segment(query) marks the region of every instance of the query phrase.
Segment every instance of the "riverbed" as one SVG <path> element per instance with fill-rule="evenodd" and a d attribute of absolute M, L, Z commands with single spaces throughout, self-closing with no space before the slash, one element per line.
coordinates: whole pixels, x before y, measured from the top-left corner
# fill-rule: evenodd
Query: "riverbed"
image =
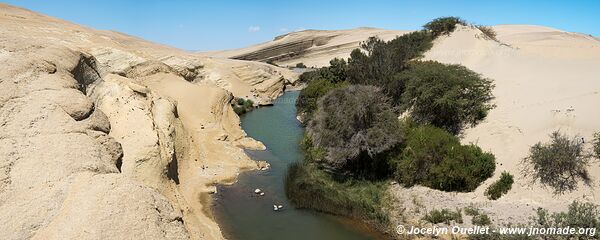
<path fill-rule="evenodd" d="M 270 169 L 265 171 L 255 171 L 242 173 L 239 177 L 238 182 L 230 186 L 219 186 L 215 199 L 213 211 L 225 237 L 233 240 L 274 239 L 342 239 L 353 240 L 376 239 L 383 237 L 364 225 L 348 219 L 334 216 L 313 211 L 293 208 L 285 195 L 284 188 L 284 181 L 287 170 L 290 165 L 303 159 L 303 154 L 299 145 L 304 130 L 296 118 L 295 102 L 299 94 L 299 91 L 289 91 L 275 101 L 273 106 L 259 108 L 245 114 L 241 117 L 242 127 L 249 136 L 264 143 L 268 150 L 263 151 L 247 151 L 254 160 L 264 160 L 270 163 Z M 266 195 L 261 196 L 253 192 L 257 188 L 261 189 Z M 273 211 L 273 205 L 283 205 L 282 209 L 278 211 Z"/>

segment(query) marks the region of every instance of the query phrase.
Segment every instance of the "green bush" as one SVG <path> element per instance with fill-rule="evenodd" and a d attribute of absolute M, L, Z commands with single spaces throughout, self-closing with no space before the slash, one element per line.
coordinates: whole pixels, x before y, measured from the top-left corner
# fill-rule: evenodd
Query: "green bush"
<path fill-rule="evenodd" d="M 306 64 L 305 66 L 302 62 L 298 63 L 297 63 L 295 67 L 298 68 L 307 68 Z"/>
<path fill-rule="evenodd" d="M 448 65 L 432 61 L 416 62 L 412 63 L 409 69 L 401 73 L 398 77 L 407 83 L 405 92 L 402 96 L 402 109 L 410 111 L 412 118 L 420 124 L 432 124 L 455 134 L 459 133 L 465 125 L 474 125 L 485 118 L 489 110 L 495 106 L 489 102 L 493 99 L 492 90 L 494 86 L 491 80 L 485 78 L 461 65 Z"/>
<path fill-rule="evenodd" d="M 534 220 L 535 227 L 549 228 L 552 227 L 562 228 L 567 227 L 576 228 L 591 228 L 600 229 L 600 212 L 597 204 L 589 203 L 583 203 L 575 201 L 570 204 L 567 212 L 559 212 L 550 214 L 547 210 L 540 208 L 537 211 L 537 215 Z M 582 235 L 576 235 L 544 236 L 548 239 L 600 239 L 599 235 L 596 232 L 596 236 Z"/>
<path fill-rule="evenodd" d="M 341 179 L 335 178 L 327 172 L 323 170 L 316 164 L 305 161 L 304 163 L 296 163 L 289 168 L 285 179 L 285 187 L 286 195 L 294 205 L 294 207 L 312 209 L 323 212 L 350 217 L 365 221 L 377 227 L 381 230 L 386 230 L 389 224 L 388 216 L 383 209 L 386 205 L 386 190 L 388 185 L 384 181 L 380 182 L 374 182 L 349 178 Z"/>
<path fill-rule="evenodd" d="M 304 123 L 309 122 L 312 116 L 317 109 L 317 101 L 328 92 L 333 89 L 339 88 L 344 86 L 348 86 L 346 82 L 334 83 L 326 79 L 319 79 L 310 82 L 305 88 L 301 90 L 298 98 L 296 102 L 297 112 L 298 115 L 303 115 Z"/>
<path fill-rule="evenodd" d="M 504 171 L 501 175 L 500 179 L 490 185 L 487 189 L 485 193 L 485 195 L 489 198 L 487 199 L 494 200 L 499 199 L 502 195 L 507 193 L 512 187 L 513 182 L 514 184 L 513 176 L 509 173 Z"/>
<path fill-rule="evenodd" d="M 248 112 L 252 111 L 254 108 L 254 102 L 251 100 L 249 99 L 237 98 L 232 102 L 232 107 L 234 111 L 237 115 L 241 115 Z"/>
<path fill-rule="evenodd" d="M 445 191 L 457 191 L 466 192 L 474 190 L 483 181 L 492 176 L 495 169 L 495 158 L 493 154 L 483 152 L 479 147 L 472 145 L 461 145 L 459 139 L 451 134 L 441 129 L 431 126 L 422 126 L 409 130 L 405 142 L 405 147 L 400 156 L 393 159 L 391 164 L 395 167 L 395 176 L 398 182 L 406 186 L 411 186 L 417 184 L 423 185 L 428 187 Z"/>
<path fill-rule="evenodd" d="M 397 146 L 403 139 L 401 126 L 389 103 L 388 99 L 378 88 L 371 86 L 351 85 L 351 86 L 335 89 L 329 92 L 319 100 L 317 111 L 307 127 L 307 132 L 310 136 L 313 144 L 317 147 L 325 149 L 327 153 L 325 158 L 328 165 L 338 169 L 349 169 L 356 173 L 364 173 L 373 177 L 388 173 L 387 163 L 381 159 L 376 159 L 376 155 L 381 154 Z"/>
<path fill-rule="evenodd" d="M 488 215 L 486 214 L 481 214 L 473 216 L 472 221 L 473 224 L 476 225 L 483 226 L 490 225 L 491 223 L 491 221 Z"/>
<path fill-rule="evenodd" d="M 549 143 L 543 143 L 539 142 L 530 148 L 530 152 L 528 156 L 522 160 L 523 169 L 522 171 L 525 176 L 531 177 L 531 184 L 538 182 L 545 186 L 553 188 L 555 194 L 559 194 L 576 189 L 579 181 L 581 181 L 589 186 L 592 182 L 587 169 L 590 163 L 591 156 L 585 152 L 584 145 L 580 137 L 569 138 L 568 136 L 555 130 L 550 136 L 551 138 Z"/>
<path fill-rule="evenodd" d="M 457 223 L 463 223 L 463 220 L 462 215 L 460 210 L 458 208 L 456 211 L 452 211 L 448 209 L 444 208 L 445 209 L 437 210 L 433 210 L 429 212 L 424 216 L 423 220 L 434 224 L 443 223 L 448 224 L 448 225 L 453 221 Z"/>
<path fill-rule="evenodd" d="M 466 25 L 465 21 L 457 17 L 440 17 L 442 18 L 437 18 L 429 22 L 423 26 L 425 29 L 431 31 L 432 34 L 436 37 L 445 34 L 449 34 L 455 30 L 457 24 L 462 25 Z"/>
<path fill-rule="evenodd" d="M 593 146 L 594 152 L 596 158 L 600 159 L 600 132 L 594 134 Z"/>

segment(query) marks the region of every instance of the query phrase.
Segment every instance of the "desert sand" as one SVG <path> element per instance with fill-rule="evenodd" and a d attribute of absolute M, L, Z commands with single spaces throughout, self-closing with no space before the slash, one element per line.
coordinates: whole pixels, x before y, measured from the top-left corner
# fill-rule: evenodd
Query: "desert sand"
<path fill-rule="evenodd" d="M 600 190 L 596 187 L 588 187 L 581 183 L 577 190 L 563 195 L 554 195 L 551 189 L 546 189 L 538 184 L 533 185 L 521 173 L 520 161 L 527 156 L 530 147 L 536 143 L 548 141 L 550 132 L 558 130 L 571 136 L 579 136 L 589 140 L 594 132 L 600 131 L 600 112 L 596 104 L 600 101 L 600 54 L 600 41 L 588 35 L 567 32 L 540 26 L 510 25 L 493 26 L 499 41 L 487 40 L 479 30 L 471 27 L 460 27 L 450 35 L 437 39 L 432 49 L 425 54 L 425 58 L 451 64 L 461 64 L 493 80 L 496 86 L 494 92 L 496 108 L 492 110 L 485 121 L 474 127 L 466 130 L 462 139 L 463 143 L 473 143 L 496 155 L 497 166 L 495 176 L 489 179 L 472 193 L 446 193 L 421 187 L 405 189 L 396 186 L 391 190 L 403 203 L 403 209 L 417 217 L 423 215 L 423 207 L 429 210 L 436 208 L 458 208 L 473 204 L 482 208 L 499 224 L 526 222 L 539 206 L 554 211 L 562 211 L 574 200 L 596 203 L 600 202 Z M 495 201 L 487 200 L 484 194 L 486 187 L 497 179 L 502 171 L 507 171 L 515 175 L 515 183 L 509 193 Z M 600 165 L 596 160 L 589 169 L 594 185 L 600 184 Z"/>

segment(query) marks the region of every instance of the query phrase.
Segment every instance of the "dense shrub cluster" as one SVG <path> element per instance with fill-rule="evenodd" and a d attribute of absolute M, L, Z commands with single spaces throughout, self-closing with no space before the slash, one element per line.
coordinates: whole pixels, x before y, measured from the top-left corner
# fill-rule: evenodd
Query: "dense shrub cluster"
<path fill-rule="evenodd" d="M 457 223 L 463 224 L 463 220 L 462 215 L 460 209 L 458 209 L 454 211 L 444 208 L 445 209 L 437 210 L 433 210 L 427 213 L 423 218 L 423 220 L 434 224 L 443 223 L 450 225 L 453 220 L 456 224 Z"/>
<path fill-rule="evenodd" d="M 441 17 L 433 20 L 423 26 L 426 30 L 428 30 L 436 37 L 444 34 L 448 34 L 454 31 L 456 27 L 457 23 L 459 25 L 467 25 L 465 21 L 457 17 Z"/>
<path fill-rule="evenodd" d="M 555 194 L 561 194 L 565 192 L 575 190 L 580 181 L 588 185 L 592 183 L 587 169 L 591 160 L 591 156 L 585 152 L 584 145 L 579 137 L 570 138 L 566 135 L 556 131 L 550 135 L 551 138 L 549 143 L 543 143 L 539 142 L 530 148 L 530 152 L 528 156 L 522 160 L 523 167 L 523 174 L 531 178 L 531 183 L 539 182 L 544 186 L 548 186 L 553 188 Z"/>
<path fill-rule="evenodd" d="M 231 104 L 235 113 L 239 115 L 252 111 L 254 109 L 254 105 L 253 101 L 249 99 L 237 98 L 236 98 Z"/>
<path fill-rule="evenodd" d="M 405 147 L 399 157 L 392 162 L 395 168 L 394 174 L 398 181 L 407 186 L 418 184 L 445 191 L 472 191 L 482 182 L 491 176 L 495 169 L 495 158 L 492 154 L 483 152 L 480 148 L 474 145 L 461 145 L 458 138 L 441 129 L 431 126 L 421 126 L 413 129 L 409 130 L 406 140 Z"/>
<path fill-rule="evenodd" d="M 382 223 L 387 221 L 383 208 L 386 185 L 381 183 L 392 176 L 405 185 L 421 184 L 429 187 L 446 191 L 472 191 L 483 181 L 491 176 L 495 169 L 494 156 L 473 145 L 461 145 L 456 135 L 465 126 L 475 124 L 484 118 L 492 107 L 491 81 L 461 66 L 417 61 L 433 44 L 435 37 L 452 32 L 457 24 L 465 24 L 462 20 L 455 18 L 439 18 L 425 25 L 425 29 L 402 35 L 388 42 L 375 38 L 370 38 L 361 45 L 361 49 L 353 50 L 347 62 L 342 59 L 332 59 L 330 66 L 301 74 L 299 81 L 308 85 L 300 93 L 296 106 L 306 128 L 306 135 L 302 143 L 305 155 L 304 162 L 289 169 L 286 181 L 286 193 L 295 205 Z M 447 210 L 429 212 L 427 219 L 433 222 L 462 221 L 461 213 Z M 407 111 L 408 120 L 403 123 L 397 119 L 403 111 Z"/>
<path fill-rule="evenodd" d="M 495 106 L 489 102 L 493 99 L 492 92 L 493 85 L 491 80 L 483 78 L 478 74 L 460 65 L 448 65 L 432 61 L 412 63 L 409 69 L 399 74 L 398 78 L 407 83 L 405 92 L 402 97 L 402 108 L 409 110 L 413 119 L 421 124 L 432 124 L 455 134 L 459 132 L 466 125 L 474 125 L 485 118 L 488 111 Z"/>
<path fill-rule="evenodd" d="M 385 174 L 386 169 L 378 170 L 383 164 L 377 164 L 376 156 L 395 147 L 402 139 L 402 132 L 400 124 L 389 103 L 388 99 L 377 87 L 357 85 L 349 86 L 332 90 L 319 100 L 318 109 L 307 129 L 313 144 L 325 149 L 327 153 L 325 157 L 327 164 L 339 169 L 346 168 L 354 169 L 354 172 L 370 172 L 377 175 Z"/>
<path fill-rule="evenodd" d="M 394 83 L 394 75 L 405 69 L 407 62 L 411 60 L 422 56 L 423 53 L 431 48 L 433 39 L 430 33 L 423 31 L 414 31 L 400 36 L 388 42 L 385 42 L 375 37 L 371 37 L 361 45 L 362 51 L 358 49 L 351 52 L 351 57 L 348 62 L 348 81 L 353 84 L 374 85 L 387 90 L 394 90 L 394 87 L 401 86 L 404 84 Z"/>
<path fill-rule="evenodd" d="M 304 122 L 306 123 L 311 120 L 313 115 L 317 108 L 317 103 L 318 99 L 325 95 L 325 94 L 331 90 L 349 85 L 345 82 L 337 82 L 339 83 L 332 82 L 326 79 L 321 78 L 319 79 L 313 80 L 300 93 L 297 100 L 296 105 L 297 109 L 297 113 L 302 116 Z"/>
<path fill-rule="evenodd" d="M 489 198 L 487 199 L 494 200 L 499 199 L 502 195 L 507 193 L 512 187 L 512 185 L 514 182 L 513 176 L 509 173 L 504 171 L 501 175 L 500 179 L 490 185 L 487 189 L 485 193 L 485 195 Z"/>

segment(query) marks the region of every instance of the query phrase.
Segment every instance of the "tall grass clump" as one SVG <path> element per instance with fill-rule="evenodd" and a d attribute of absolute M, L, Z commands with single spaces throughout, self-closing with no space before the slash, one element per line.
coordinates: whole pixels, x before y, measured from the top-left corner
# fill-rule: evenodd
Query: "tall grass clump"
<path fill-rule="evenodd" d="M 379 182 L 356 180 L 352 178 L 336 178 L 325 170 L 319 168 L 318 164 L 303 162 L 305 163 L 296 163 L 289 168 L 285 181 L 285 185 L 286 195 L 296 207 L 302 208 L 311 209 L 332 214 L 346 216 L 364 221 L 382 230 L 386 231 L 389 224 L 388 215 L 382 210 L 385 206 L 387 184 L 383 182 Z"/>

